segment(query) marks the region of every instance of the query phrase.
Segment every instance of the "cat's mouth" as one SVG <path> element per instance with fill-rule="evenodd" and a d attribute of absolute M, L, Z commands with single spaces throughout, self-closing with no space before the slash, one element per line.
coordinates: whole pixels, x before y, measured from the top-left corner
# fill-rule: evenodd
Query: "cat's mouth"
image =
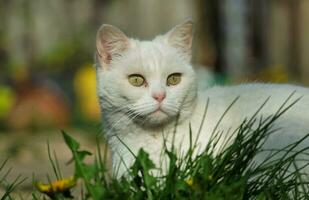
<path fill-rule="evenodd" d="M 146 115 L 144 117 L 142 120 L 143 120 L 143 123 L 139 123 L 143 126 L 149 127 L 152 128 L 156 128 L 161 127 L 165 124 L 169 122 L 171 118 L 169 114 L 163 109 L 160 107 L 159 107 L 154 110 L 150 112 Z"/>
<path fill-rule="evenodd" d="M 163 110 L 161 106 L 158 106 L 155 110 L 150 113 L 149 114 L 149 115 L 164 114 L 168 115 L 168 113 L 167 112 Z"/>
<path fill-rule="evenodd" d="M 173 113 L 170 113 L 167 107 L 166 109 L 161 103 L 161 105 L 157 104 L 158 105 L 153 105 L 152 109 L 149 109 L 148 112 L 144 112 L 141 116 L 140 114 L 139 117 L 134 118 L 134 122 L 138 124 L 140 126 L 146 128 L 161 128 L 165 126 L 167 124 L 171 122 L 174 118 Z"/>

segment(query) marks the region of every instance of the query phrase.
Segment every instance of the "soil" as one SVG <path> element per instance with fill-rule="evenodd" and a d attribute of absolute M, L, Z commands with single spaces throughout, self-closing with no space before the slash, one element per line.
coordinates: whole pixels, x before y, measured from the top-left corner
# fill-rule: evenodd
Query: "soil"
<path fill-rule="evenodd" d="M 63 177 L 68 177 L 74 175 L 74 168 L 73 163 L 69 164 L 68 163 L 71 159 L 71 153 L 68 147 L 67 147 L 59 130 L 43 131 L 39 133 L 17 132 L 10 132 L 0 133 L 0 166 L 7 158 L 8 160 L 4 167 L 0 172 L 0 180 L 9 169 L 10 171 L 6 179 L 8 182 L 12 182 L 16 177 L 21 176 L 20 180 L 24 178 L 28 178 L 17 188 L 19 189 L 15 191 L 15 195 L 21 195 L 25 199 L 31 199 L 31 192 L 33 189 L 33 179 L 42 182 L 48 183 L 48 175 L 51 180 L 55 180 L 52 166 L 48 156 L 48 142 L 53 155 L 55 151 L 60 167 L 61 171 Z M 81 144 L 81 149 L 96 153 L 96 137 L 94 134 L 90 134 L 85 131 L 71 129 L 73 130 L 66 131 Z M 0 185 L 0 198 L 4 191 L 4 187 Z M 101 144 L 102 150 L 104 145 L 102 140 Z M 90 163 L 93 158 L 89 158 Z"/>

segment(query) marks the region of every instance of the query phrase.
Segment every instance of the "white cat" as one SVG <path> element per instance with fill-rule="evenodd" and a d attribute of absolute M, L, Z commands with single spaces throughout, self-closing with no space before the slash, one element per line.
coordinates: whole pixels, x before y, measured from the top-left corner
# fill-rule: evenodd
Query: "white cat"
<path fill-rule="evenodd" d="M 171 139 L 173 134 L 176 120 L 179 117 L 175 139 L 175 146 L 180 147 L 183 152 L 189 148 L 189 124 L 191 122 L 193 138 L 196 138 L 203 116 L 207 100 L 209 100 L 208 108 L 198 143 L 201 151 L 208 142 L 210 137 L 220 118 L 235 98 L 240 97 L 223 118 L 216 130 L 235 130 L 244 119 L 252 116 L 268 97 L 271 97 L 259 114 L 266 117 L 275 113 L 292 92 L 296 91 L 291 99 L 302 97 L 300 101 L 290 109 L 276 122 L 277 126 L 282 128 L 279 132 L 268 138 L 265 148 L 281 148 L 301 138 L 309 132 L 309 89 L 290 85 L 266 84 L 246 84 L 237 86 L 223 87 L 216 86 L 202 92 L 197 90 L 197 84 L 196 75 L 190 63 L 193 32 L 192 34 L 193 25 L 192 21 L 187 21 L 171 29 L 167 34 L 157 37 L 151 41 L 141 41 L 128 38 L 116 27 L 109 25 L 102 25 L 97 34 L 97 91 L 103 115 L 103 120 L 105 132 L 112 154 L 113 168 L 117 168 L 120 161 L 119 175 L 123 174 L 132 163 L 134 158 L 128 149 L 129 148 L 136 154 L 141 147 L 150 154 L 150 158 L 159 166 L 160 160 L 160 154 L 162 150 L 163 136 L 167 138 L 167 143 L 171 144 Z M 305 140 L 299 148 L 309 146 L 309 140 Z"/>

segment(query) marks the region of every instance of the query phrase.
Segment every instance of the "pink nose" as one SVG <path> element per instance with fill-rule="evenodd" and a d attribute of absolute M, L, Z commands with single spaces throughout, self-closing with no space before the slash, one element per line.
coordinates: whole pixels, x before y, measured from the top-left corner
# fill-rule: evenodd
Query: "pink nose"
<path fill-rule="evenodd" d="M 161 102 L 165 99 L 166 95 L 165 92 L 160 92 L 162 93 L 157 93 L 152 95 L 152 96 L 156 101 Z"/>

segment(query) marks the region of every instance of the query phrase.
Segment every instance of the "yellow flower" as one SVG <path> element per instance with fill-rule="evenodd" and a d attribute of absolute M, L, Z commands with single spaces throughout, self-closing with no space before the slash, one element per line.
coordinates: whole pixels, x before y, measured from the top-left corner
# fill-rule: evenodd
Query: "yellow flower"
<path fill-rule="evenodd" d="M 81 111 L 84 117 L 89 120 L 96 120 L 100 119 L 100 109 L 97 97 L 96 88 L 96 73 L 94 68 L 92 65 L 88 64 L 78 69 L 78 70 L 74 76 L 74 88 L 78 104 Z"/>
<path fill-rule="evenodd" d="M 3 85 L 0 84 L 0 119 L 4 119 L 4 118 L 8 117 L 9 114 L 12 109 L 14 104 L 16 100 L 16 96 L 14 92 L 10 87 Z"/>
<path fill-rule="evenodd" d="M 36 187 L 40 192 L 45 194 L 51 197 L 55 196 L 57 194 L 62 194 L 65 196 L 70 196 L 70 191 L 68 191 L 76 185 L 76 179 L 73 177 L 68 177 L 70 178 L 62 179 L 58 180 L 53 182 L 49 184 L 44 184 L 39 182 L 35 184 Z"/>
<path fill-rule="evenodd" d="M 193 182 L 194 184 L 193 179 L 194 178 L 188 178 L 190 179 L 186 180 L 186 182 L 189 186 L 193 186 Z"/>
<path fill-rule="evenodd" d="M 195 181 L 194 180 L 191 176 L 190 178 L 189 178 L 185 181 L 191 188 L 195 189 L 199 187 L 198 183 Z M 207 178 L 207 181 L 212 181 L 213 178 L 210 174 Z"/>

